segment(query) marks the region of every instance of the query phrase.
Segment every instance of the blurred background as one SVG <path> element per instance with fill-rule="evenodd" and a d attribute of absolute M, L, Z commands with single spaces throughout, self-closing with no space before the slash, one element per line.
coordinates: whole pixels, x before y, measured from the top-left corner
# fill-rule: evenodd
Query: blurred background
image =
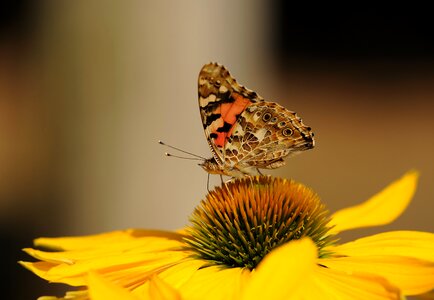
<path fill-rule="evenodd" d="M 158 139 L 203 156 L 210 156 L 199 116 L 197 100 L 197 74 L 204 63 L 215 61 L 224 64 L 241 83 L 264 97 L 297 112 L 315 132 L 317 148 L 287 160 L 287 166 L 267 173 L 301 181 L 314 189 L 332 211 L 362 202 L 413 167 L 421 171 L 420 185 L 413 201 L 405 214 L 392 224 L 385 227 L 353 231 L 342 236 L 344 240 L 386 230 L 401 229 L 433 231 L 434 130 L 434 22 L 428 10 L 403 7 L 381 12 L 369 7 L 350 9 L 344 14 L 332 7 L 311 7 L 295 6 L 284 0 L 262 1 L 46 1 L 17 0 L 3 3 L 0 9 L 0 230 L 1 267 L 6 276 L 1 288 L 4 299 L 33 299 L 40 295 L 60 294 L 63 287 L 46 283 L 17 265 L 16 260 L 30 259 L 19 250 L 31 246 L 35 237 L 90 234 L 131 227 L 165 229 L 176 229 L 186 225 L 188 216 L 206 193 L 207 174 L 193 162 L 164 157 L 165 148 L 157 144 Z M 213 176 L 210 183 L 219 184 L 219 176 Z"/>

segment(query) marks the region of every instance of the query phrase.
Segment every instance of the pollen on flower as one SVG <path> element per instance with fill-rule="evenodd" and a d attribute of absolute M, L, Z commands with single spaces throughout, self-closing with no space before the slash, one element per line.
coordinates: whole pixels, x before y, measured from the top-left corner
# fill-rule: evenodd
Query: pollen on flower
<path fill-rule="evenodd" d="M 187 230 L 188 234 L 185 238 L 188 247 L 198 257 L 209 261 L 211 265 L 215 264 L 230 267 L 244 267 L 250 269 L 254 269 L 266 254 L 275 248 L 287 242 L 305 237 L 310 237 L 318 247 L 319 257 L 328 255 L 322 249 L 335 241 L 335 237 L 328 233 L 329 214 L 324 205 L 313 191 L 301 184 L 294 181 L 266 176 L 258 176 L 232 180 L 210 192 L 195 210 L 189 219 L 191 223 Z"/>

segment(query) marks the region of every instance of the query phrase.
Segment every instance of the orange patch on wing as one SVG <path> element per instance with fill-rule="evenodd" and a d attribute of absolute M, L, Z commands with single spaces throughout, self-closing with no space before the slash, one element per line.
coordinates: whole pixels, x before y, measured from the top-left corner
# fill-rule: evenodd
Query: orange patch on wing
<path fill-rule="evenodd" d="M 220 132 L 216 132 L 217 136 L 218 137 L 214 139 L 214 142 L 217 146 L 222 147 L 224 146 L 226 139 L 226 133 Z"/>
<path fill-rule="evenodd" d="M 247 98 L 245 98 L 241 95 L 237 93 L 233 93 L 231 96 L 233 97 L 235 101 L 231 103 L 223 103 L 220 107 L 221 118 L 212 123 L 211 132 L 217 134 L 217 138 L 214 139 L 214 143 L 219 147 L 223 147 L 225 143 L 227 138 L 232 134 L 233 126 L 234 125 L 237 120 L 238 115 L 242 113 L 248 105 L 249 106 L 252 102 Z M 227 132 L 217 132 L 217 129 L 223 126 L 225 122 L 232 125 L 231 129 Z"/>
<path fill-rule="evenodd" d="M 221 114 L 224 121 L 232 125 L 236 122 L 237 115 L 238 115 L 243 111 L 244 111 L 247 106 L 251 104 L 251 101 L 247 98 L 245 98 L 241 95 L 237 93 L 233 93 L 231 96 L 235 99 L 235 101 L 231 103 L 225 103 L 221 105 Z"/>

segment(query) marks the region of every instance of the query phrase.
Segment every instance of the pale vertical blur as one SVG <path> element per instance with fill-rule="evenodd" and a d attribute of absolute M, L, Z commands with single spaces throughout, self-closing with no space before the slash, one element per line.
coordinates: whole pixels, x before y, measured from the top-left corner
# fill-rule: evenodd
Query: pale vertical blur
<path fill-rule="evenodd" d="M 103 7 L 95 2 L 80 1 L 76 2 L 52 2 L 47 7 L 44 26 L 46 70 L 53 89 L 51 96 L 58 107 L 63 129 L 59 136 L 63 141 L 63 193 L 61 201 L 65 201 L 64 222 L 68 232 L 84 233 L 127 227 L 150 227 L 172 229 L 185 225 L 187 217 L 206 191 L 206 175 L 194 162 L 169 159 L 164 156 L 165 149 L 156 143 L 159 139 L 205 156 L 210 156 L 202 130 L 197 104 L 197 74 L 203 63 L 217 61 L 232 65 L 239 75 L 247 76 L 249 70 L 260 66 L 259 48 L 256 44 L 262 30 L 255 27 L 260 10 L 252 2 L 173 1 L 112 3 Z"/>
<path fill-rule="evenodd" d="M 426 65 L 404 71 L 397 68 L 398 75 L 392 79 L 377 78 L 375 71 L 355 72 L 350 65 L 334 67 L 296 62 L 295 67 L 284 70 L 275 67 L 275 60 L 269 46 L 273 23 L 267 1 L 44 1 L 36 5 L 39 21 L 32 40 L 32 46 L 24 61 L 11 60 L 14 50 L 0 53 L 0 209 L 2 231 L 12 236 L 22 227 L 25 236 L 85 234 L 132 227 L 175 229 L 184 226 L 193 208 L 206 194 L 207 175 L 195 162 L 164 157 L 165 148 L 157 144 L 158 139 L 203 156 L 211 156 L 203 132 L 197 105 L 197 74 L 204 63 L 216 61 L 226 65 L 238 81 L 270 100 L 276 101 L 297 112 L 316 134 L 317 148 L 287 160 L 287 166 L 267 173 L 297 179 L 316 190 L 332 211 L 364 200 L 411 168 L 421 170 L 421 182 L 414 201 L 404 215 L 393 224 L 381 229 L 357 231 L 357 235 L 389 229 L 414 229 L 432 231 L 434 160 L 433 112 L 434 86 L 433 69 Z M 219 184 L 219 177 L 211 177 L 211 184 Z M 30 246 L 29 240 L 21 247 Z"/>

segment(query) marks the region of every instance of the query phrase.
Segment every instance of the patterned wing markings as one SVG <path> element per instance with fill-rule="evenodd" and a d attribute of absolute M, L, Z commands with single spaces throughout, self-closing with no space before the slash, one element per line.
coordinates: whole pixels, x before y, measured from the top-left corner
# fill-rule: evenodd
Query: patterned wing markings
<path fill-rule="evenodd" d="M 247 106 L 251 104 L 250 99 L 244 98 L 238 94 L 234 93 L 230 96 L 235 100 L 231 103 L 224 103 L 213 112 L 214 117 L 221 116 L 210 124 L 209 128 L 206 130 L 211 133 L 209 133 L 209 137 L 213 139 L 216 146 L 223 149 L 228 137 L 232 134 L 233 127 L 241 113 L 244 111 Z"/>
<path fill-rule="evenodd" d="M 256 93 L 240 85 L 236 81 L 223 66 L 215 63 L 211 63 L 204 66 L 199 75 L 199 107 L 206 137 L 214 157 L 207 160 L 201 165 L 208 173 L 221 174 L 231 176 L 243 176 L 249 174 L 257 174 L 257 168 L 266 168 L 271 169 L 285 165 L 283 158 L 314 147 L 314 139 L 309 127 L 305 126 L 297 115 L 276 103 L 266 101 Z"/>
<path fill-rule="evenodd" d="M 229 138 L 225 148 L 226 158 L 226 163 L 232 167 L 236 165 L 243 167 L 274 168 L 284 165 L 282 158 L 309 149 L 313 147 L 313 139 L 308 138 L 311 134 L 308 127 L 305 127 L 295 113 L 289 111 L 276 103 L 266 102 L 251 104 L 240 116 L 238 123 L 234 126 L 233 135 Z M 279 161 L 279 164 L 272 164 Z"/>
<path fill-rule="evenodd" d="M 206 137 L 211 148 L 214 157 L 219 164 L 223 165 L 225 156 L 224 147 L 228 138 L 232 133 L 233 127 L 241 113 L 252 103 L 264 100 L 254 92 L 238 84 L 236 81 L 223 66 L 215 63 L 211 63 L 204 66 L 200 72 L 198 83 L 199 103 L 200 111 Z"/>

